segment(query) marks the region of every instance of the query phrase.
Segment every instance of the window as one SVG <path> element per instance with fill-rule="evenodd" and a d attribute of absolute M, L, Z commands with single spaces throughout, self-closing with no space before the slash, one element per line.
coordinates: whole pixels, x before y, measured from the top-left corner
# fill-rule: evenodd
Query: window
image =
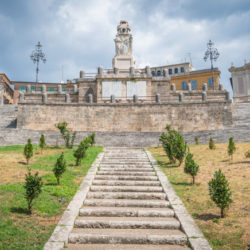
<path fill-rule="evenodd" d="M 21 91 L 19 92 L 25 92 L 26 90 L 26 86 L 21 86 L 19 90 Z"/>
<path fill-rule="evenodd" d="M 187 90 L 187 82 L 183 81 L 182 84 L 182 90 Z"/>
<path fill-rule="evenodd" d="M 170 69 L 168 71 L 170 76 L 171 74 L 172 76 L 172 69 Z"/>
<path fill-rule="evenodd" d="M 157 72 L 157 76 L 161 76 L 161 71 L 159 69 Z"/>
<path fill-rule="evenodd" d="M 40 92 L 42 92 L 42 87 L 38 88 L 40 89 Z"/>
<path fill-rule="evenodd" d="M 35 86 L 31 86 L 31 91 L 35 91 L 36 90 Z"/>
<path fill-rule="evenodd" d="M 208 81 L 208 87 L 213 87 L 214 86 L 212 78 L 209 78 Z"/>
<path fill-rule="evenodd" d="M 155 71 L 150 72 L 152 73 L 152 76 L 155 76 Z"/>
<path fill-rule="evenodd" d="M 184 67 L 181 67 L 180 69 L 181 73 L 184 73 Z"/>
<path fill-rule="evenodd" d="M 55 92 L 55 88 L 54 87 L 50 87 L 49 90 L 49 92 Z"/>
<path fill-rule="evenodd" d="M 191 83 L 192 89 L 197 89 L 197 80 L 192 80 Z"/>
<path fill-rule="evenodd" d="M 178 74 L 178 68 L 175 68 L 174 71 L 175 74 Z"/>
<path fill-rule="evenodd" d="M 66 92 L 66 88 L 62 88 L 62 91 L 65 92 Z"/>

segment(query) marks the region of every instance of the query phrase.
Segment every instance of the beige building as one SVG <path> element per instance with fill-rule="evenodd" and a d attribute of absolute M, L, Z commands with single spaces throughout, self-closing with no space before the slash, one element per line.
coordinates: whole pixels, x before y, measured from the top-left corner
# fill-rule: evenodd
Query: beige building
<path fill-rule="evenodd" d="M 233 94 L 234 102 L 250 102 L 250 63 L 248 63 L 245 61 L 244 65 L 240 67 L 234 67 L 233 64 L 229 70 L 231 73 L 231 78 L 230 78 L 233 91 Z"/>

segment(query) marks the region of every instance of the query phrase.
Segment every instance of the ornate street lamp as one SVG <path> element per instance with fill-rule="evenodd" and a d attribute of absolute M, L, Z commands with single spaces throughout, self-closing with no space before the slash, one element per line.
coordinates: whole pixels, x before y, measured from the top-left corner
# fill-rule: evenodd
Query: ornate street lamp
<path fill-rule="evenodd" d="M 38 82 L 39 65 L 40 59 L 44 64 L 46 61 L 45 54 L 43 53 L 41 48 L 42 46 L 39 41 L 37 45 L 36 44 L 36 49 L 34 50 L 33 51 L 30 57 L 34 64 L 36 64 L 36 82 Z"/>
<path fill-rule="evenodd" d="M 206 53 L 205 51 L 204 60 L 206 63 L 207 59 L 210 59 L 211 63 L 212 81 L 213 87 L 214 89 L 214 74 L 213 61 L 216 61 L 219 56 L 219 52 L 218 52 L 217 48 L 215 48 L 213 47 L 214 43 L 210 40 L 209 41 L 207 44 L 207 50 Z"/>

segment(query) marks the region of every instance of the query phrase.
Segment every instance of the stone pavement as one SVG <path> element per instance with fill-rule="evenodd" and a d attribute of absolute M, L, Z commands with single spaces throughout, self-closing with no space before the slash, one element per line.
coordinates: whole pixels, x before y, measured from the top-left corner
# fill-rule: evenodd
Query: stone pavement
<path fill-rule="evenodd" d="M 188 249 L 187 245 L 191 245 L 195 249 L 211 249 L 207 241 L 190 216 L 173 190 L 166 177 L 158 167 L 150 153 L 138 148 L 106 148 L 93 165 L 77 193 L 69 205 L 44 249 L 62 249 L 66 244 L 68 249 L 105 250 L 119 249 L 123 250 L 132 249 L 150 250 L 179 249 Z"/>

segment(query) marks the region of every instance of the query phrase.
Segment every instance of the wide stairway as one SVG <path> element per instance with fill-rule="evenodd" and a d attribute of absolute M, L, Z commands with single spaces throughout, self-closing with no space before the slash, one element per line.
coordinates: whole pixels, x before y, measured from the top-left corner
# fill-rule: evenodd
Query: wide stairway
<path fill-rule="evenodd" d="M 174 212 L 170 207 L 167 197 L 163 190 L 154 170 L 146 154 L 142 149 L 114 148 L 109 148 L 105 150 L 104 156 L 102 161 L 78 216 L 75 221 L 75 225 L 69 237 L 68 249 L 109 250 L 121 250 L 134 249 L 143 250 L 187 249 L 187 238 L 180 228 L 180 223 L 174 216 Z"/>
<path fill-rule="evenodd" d="M 0 105 L 0 129 L 5 128 L 16 128 L 17 115 L 17 111 L 18 109 L 17 105 L 13 105 L 9 104 L 10 105 Z"/>

